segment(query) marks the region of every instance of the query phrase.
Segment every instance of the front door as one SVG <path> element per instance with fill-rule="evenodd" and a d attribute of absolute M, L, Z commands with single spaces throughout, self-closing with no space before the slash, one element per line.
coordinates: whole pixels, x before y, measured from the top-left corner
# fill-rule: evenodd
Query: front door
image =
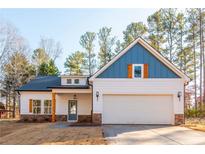
<path fill-rule="evenodd" d="M 77 121 L 77 100 L 69 100 L 68 103 L 68 121 L 73 121 L 73 122 Z"/>

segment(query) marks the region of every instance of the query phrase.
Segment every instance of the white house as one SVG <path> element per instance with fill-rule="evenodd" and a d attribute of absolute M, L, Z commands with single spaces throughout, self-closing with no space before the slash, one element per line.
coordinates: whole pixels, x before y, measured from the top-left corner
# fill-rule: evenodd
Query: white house
<path fill-rule="evenodd" d="M 179 70 L 169 61 L 153 48 L 145 41 L 141 38 L 138 38 L 131 44 L 117 55 L 112 60 L 90 77 L 82 76 L 73 76 L 63 75 L 58 77 L 56 76 L 50 76 L 38 77 L 27 84 L 18 89 L 21 100 L 21 120 L 35 120 L 39 121 L 44 120 L 52 121 L 61 120 L 71 122 L 92 122 L 96 124 L 180 124 L 184 122 L 184 87 L 189 83 L 189 78 Z"/>

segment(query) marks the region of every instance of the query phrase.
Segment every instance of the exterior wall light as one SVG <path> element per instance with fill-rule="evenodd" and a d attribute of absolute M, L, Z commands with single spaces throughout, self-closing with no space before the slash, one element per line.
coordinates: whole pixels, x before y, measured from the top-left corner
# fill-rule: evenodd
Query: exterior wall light
<path fill-rule="evenodd" d="M 179 102 L 180 101 L 182 94 L 181 90 L 180 92 L 179 90 L 177 97 L 179 98 Z"/>
<path fill-rule="evenodd" d="M 73 96 L 74 101 L 75 100 L 77 99 L 77 95 L 75 93 Z"/>
<path fill-rule="evenodd" d="M 99 91 L 96 91 L 96 94 L 97 100 L 98 102 L 99 95 Z"/>

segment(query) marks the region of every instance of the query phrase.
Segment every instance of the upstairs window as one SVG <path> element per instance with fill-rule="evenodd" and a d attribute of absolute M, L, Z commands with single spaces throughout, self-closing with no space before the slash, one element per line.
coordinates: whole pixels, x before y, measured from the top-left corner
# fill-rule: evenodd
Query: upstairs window
<path fill-rule="evenodd" d="M 143 71 L 144 67 L 143 69 L 143 64 L 133 64 L 133 78 L 143 78 L 143 73 L 144 69 Z"/>
<path fill-rule="evenodd" d="M 67 79 L 67 84 L 71 84 L 72 83 L 72 79 Z"/>
<path fill-rule="evenodd" d="M 79 84 L 79 79 L 75 79 L 74 82 L 75 84 Z"/>

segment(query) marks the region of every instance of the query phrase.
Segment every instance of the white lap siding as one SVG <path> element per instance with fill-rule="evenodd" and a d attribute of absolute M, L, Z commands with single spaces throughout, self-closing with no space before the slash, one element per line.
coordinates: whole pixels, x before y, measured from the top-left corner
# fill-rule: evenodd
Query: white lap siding
<path fill-rule="evenodd" d="M 29 112 L 29 99 L 35 100 L 41 100 L 41 114 L 44 114 L 44 105 L 43 107 L 44 100 L 52 100 L 52 96 L 51 92 L 20 92 L 21 101 L 20 104 L 21 114 L 34 114 Z M 92 98 L 92 94 L 76 94 L 78 103 L 77 105 L 78 109 L 78 115 L 91 115 Z M 73 99 L 73 94 L 56 94 L 56 115 L 67 115 L 68 113 L 68 100 Z"/>
<path fill-rule="evenodd" d="M 107 79 L 103 78 L 105 79 L 95 79 L 93 82 L 93 112 L 96 113 L 103 113 L 103 95 L 110 94 L 123 94 L 121 95 L 128 94 L 140 94 L 145 95 L 143 94 L 154 95 L 164 95 L 162 94 L 168 95 L 172 95 L 173 99 L 173 110 L 174 114 L 184 114 L 184 80 L 182 79 Z M 183 93 L 179 101 L 178 95 L 177 97 L 178 93 L 179 92 Z M 99 92 L 99 96 L 97 100 L 96 93 L 97 92 Z"/>
<path fill-rule="evenodd" d="M 51 100 L 52 96 L 51 97 L 51 92 L 20 92 L 20 113 L 23 114 L 34 114 L 31 112 L 29 112 L 29 99 L 36 100 L 41 100 L 41 114 L 44 114 L 44 100 Z"/>
<path fill-rule="evenodd" d="M 78 115 L 91 115 L 92 96 L 92 94 L 76 94 L 77 100 L 77 109 Z M 67 115 L 68 113 L 68 100 L 72 100 L 74 94 L 57 94 L 56 97 L 56 114 L 59 115 Z"/>

